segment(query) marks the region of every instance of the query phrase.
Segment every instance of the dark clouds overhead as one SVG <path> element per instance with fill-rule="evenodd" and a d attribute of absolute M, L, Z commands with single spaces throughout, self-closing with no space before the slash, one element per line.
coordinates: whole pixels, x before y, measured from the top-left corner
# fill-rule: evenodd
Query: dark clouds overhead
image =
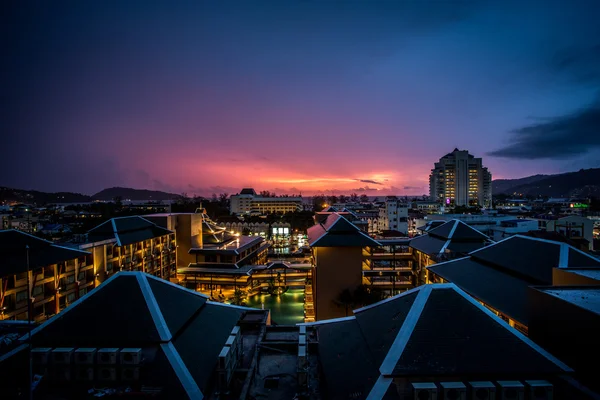
<path fill-rule="evenodd" d="M 578 155 L 582 155 L 594 150 L 600 149 L 600 97 L 587 107 L 574 113 L 529 125 L 517 129 L 512 132 L 512 144 L 490 153 L 488 155 L 517 159 L 568 159 Z"/>

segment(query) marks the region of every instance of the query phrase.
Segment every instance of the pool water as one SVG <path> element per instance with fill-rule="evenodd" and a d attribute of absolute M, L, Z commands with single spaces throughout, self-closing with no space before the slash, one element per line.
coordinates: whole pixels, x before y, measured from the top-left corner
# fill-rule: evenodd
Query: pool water
<path fill-rule="evenodd" d="M 304 289 L 289 289 L 287 292 L 279 296 L 273 296 L 268 294 L 256 295 L 250 297 L 247 301 L 247 306 L 261 309 L 264 302 L 264 309 L 270 309 L 271 313 L 271 320 L 273 324 L 282 325 L 295 325 L 293 324 L 304 322 Z"/>

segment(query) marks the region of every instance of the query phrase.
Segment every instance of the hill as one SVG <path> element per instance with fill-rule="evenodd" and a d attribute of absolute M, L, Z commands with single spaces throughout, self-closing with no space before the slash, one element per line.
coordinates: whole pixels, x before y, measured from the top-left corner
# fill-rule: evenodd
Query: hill
<path fill-rule="evenodd" d="M 149 190 L 117 187 L 105 189 L 97 193 L 92 196 L 92 200 L 111 201 L 118 197 L 119 197 L 123 200 L 142 201 L 159 201 L 176 199 L 178 195 L 166 192 Z"/>
<path fill-rule="evenodd" d="M 37 205 L 39 206 L 54 203 L 85 203 L 93 201 L 91 197 L 79 193 L 63 192 L 49 193 L 32 190 L 26 190 L 4 187 L 0 187 L 0 202 L 14 202 Z"/>
<path fill-rule="evenodd" d="M 517 193 L 532 196 L 567 197 L 573 196 L 578 197 L 600 196 L 600 168 L 593 169 L 582 169 L 576 172 L 553 175 L 537 175 L 525 178 L 512 180 L 501 180 L 493 181 L 493 194 L 510 194 Z"/>

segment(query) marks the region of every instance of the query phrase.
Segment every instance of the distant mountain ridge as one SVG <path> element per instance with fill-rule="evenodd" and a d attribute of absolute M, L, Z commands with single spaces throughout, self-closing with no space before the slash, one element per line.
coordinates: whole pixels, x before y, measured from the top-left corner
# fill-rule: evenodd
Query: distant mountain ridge
<path fill-rule="evenodd" d="M 114 201 L 115 198 L 120 197 L 122 201 L 132 200 L 133 201 L 160 201 L 177 199 L 178 195 L 160 191 L 116 187 L 105 189 L 91 196 L 78 193 L 66 192 L 62 192 L 50 193 L 32 190 L 27 190 L 4 187 L 0 187 L 0 202 L 14 202 L 39 205 L 62 203 L 87 203 L 95 201 Z"/>
<path fill-rule="evenodd" d="M 582 169 L 578 171 L 553 175 L 536 175 L 519 179 L 509 179 L 493 180 L 492 187 L 493 194 L 517 194 L 538 196 L 561 197 L 581 197 L 600 196 L 600 168 L 593 168 L 591 169 Z"/>
<path fill-rule="evenodd" d="M 160 191 L 141 189 L 137 189 L 118 187 L 105 189 L 91 196 L 93 200 L 110 201 L 114 200 L 116 197 L 120 197 L 122 201 L 128 200 L 137 201 L 145 200 L 152 201 L 172 200 L 178 197 L 178 195 L 166 192 Z"/>

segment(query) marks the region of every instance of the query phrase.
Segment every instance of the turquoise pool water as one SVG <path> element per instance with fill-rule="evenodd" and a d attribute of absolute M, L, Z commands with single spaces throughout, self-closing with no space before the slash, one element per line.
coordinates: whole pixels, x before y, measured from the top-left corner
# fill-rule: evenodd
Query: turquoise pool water
<path fill-rule="evenodd" d="M 304 289 L 291 289 L 279 296 L 274 296 L 267 294 L 251 296 L 247 301 L 247 306 L 260 309 L 264 302 L 264 309 L 271 309 L 271 322 L 280 325 L 292 325 L 298 323 L 304 322 Z"/>

